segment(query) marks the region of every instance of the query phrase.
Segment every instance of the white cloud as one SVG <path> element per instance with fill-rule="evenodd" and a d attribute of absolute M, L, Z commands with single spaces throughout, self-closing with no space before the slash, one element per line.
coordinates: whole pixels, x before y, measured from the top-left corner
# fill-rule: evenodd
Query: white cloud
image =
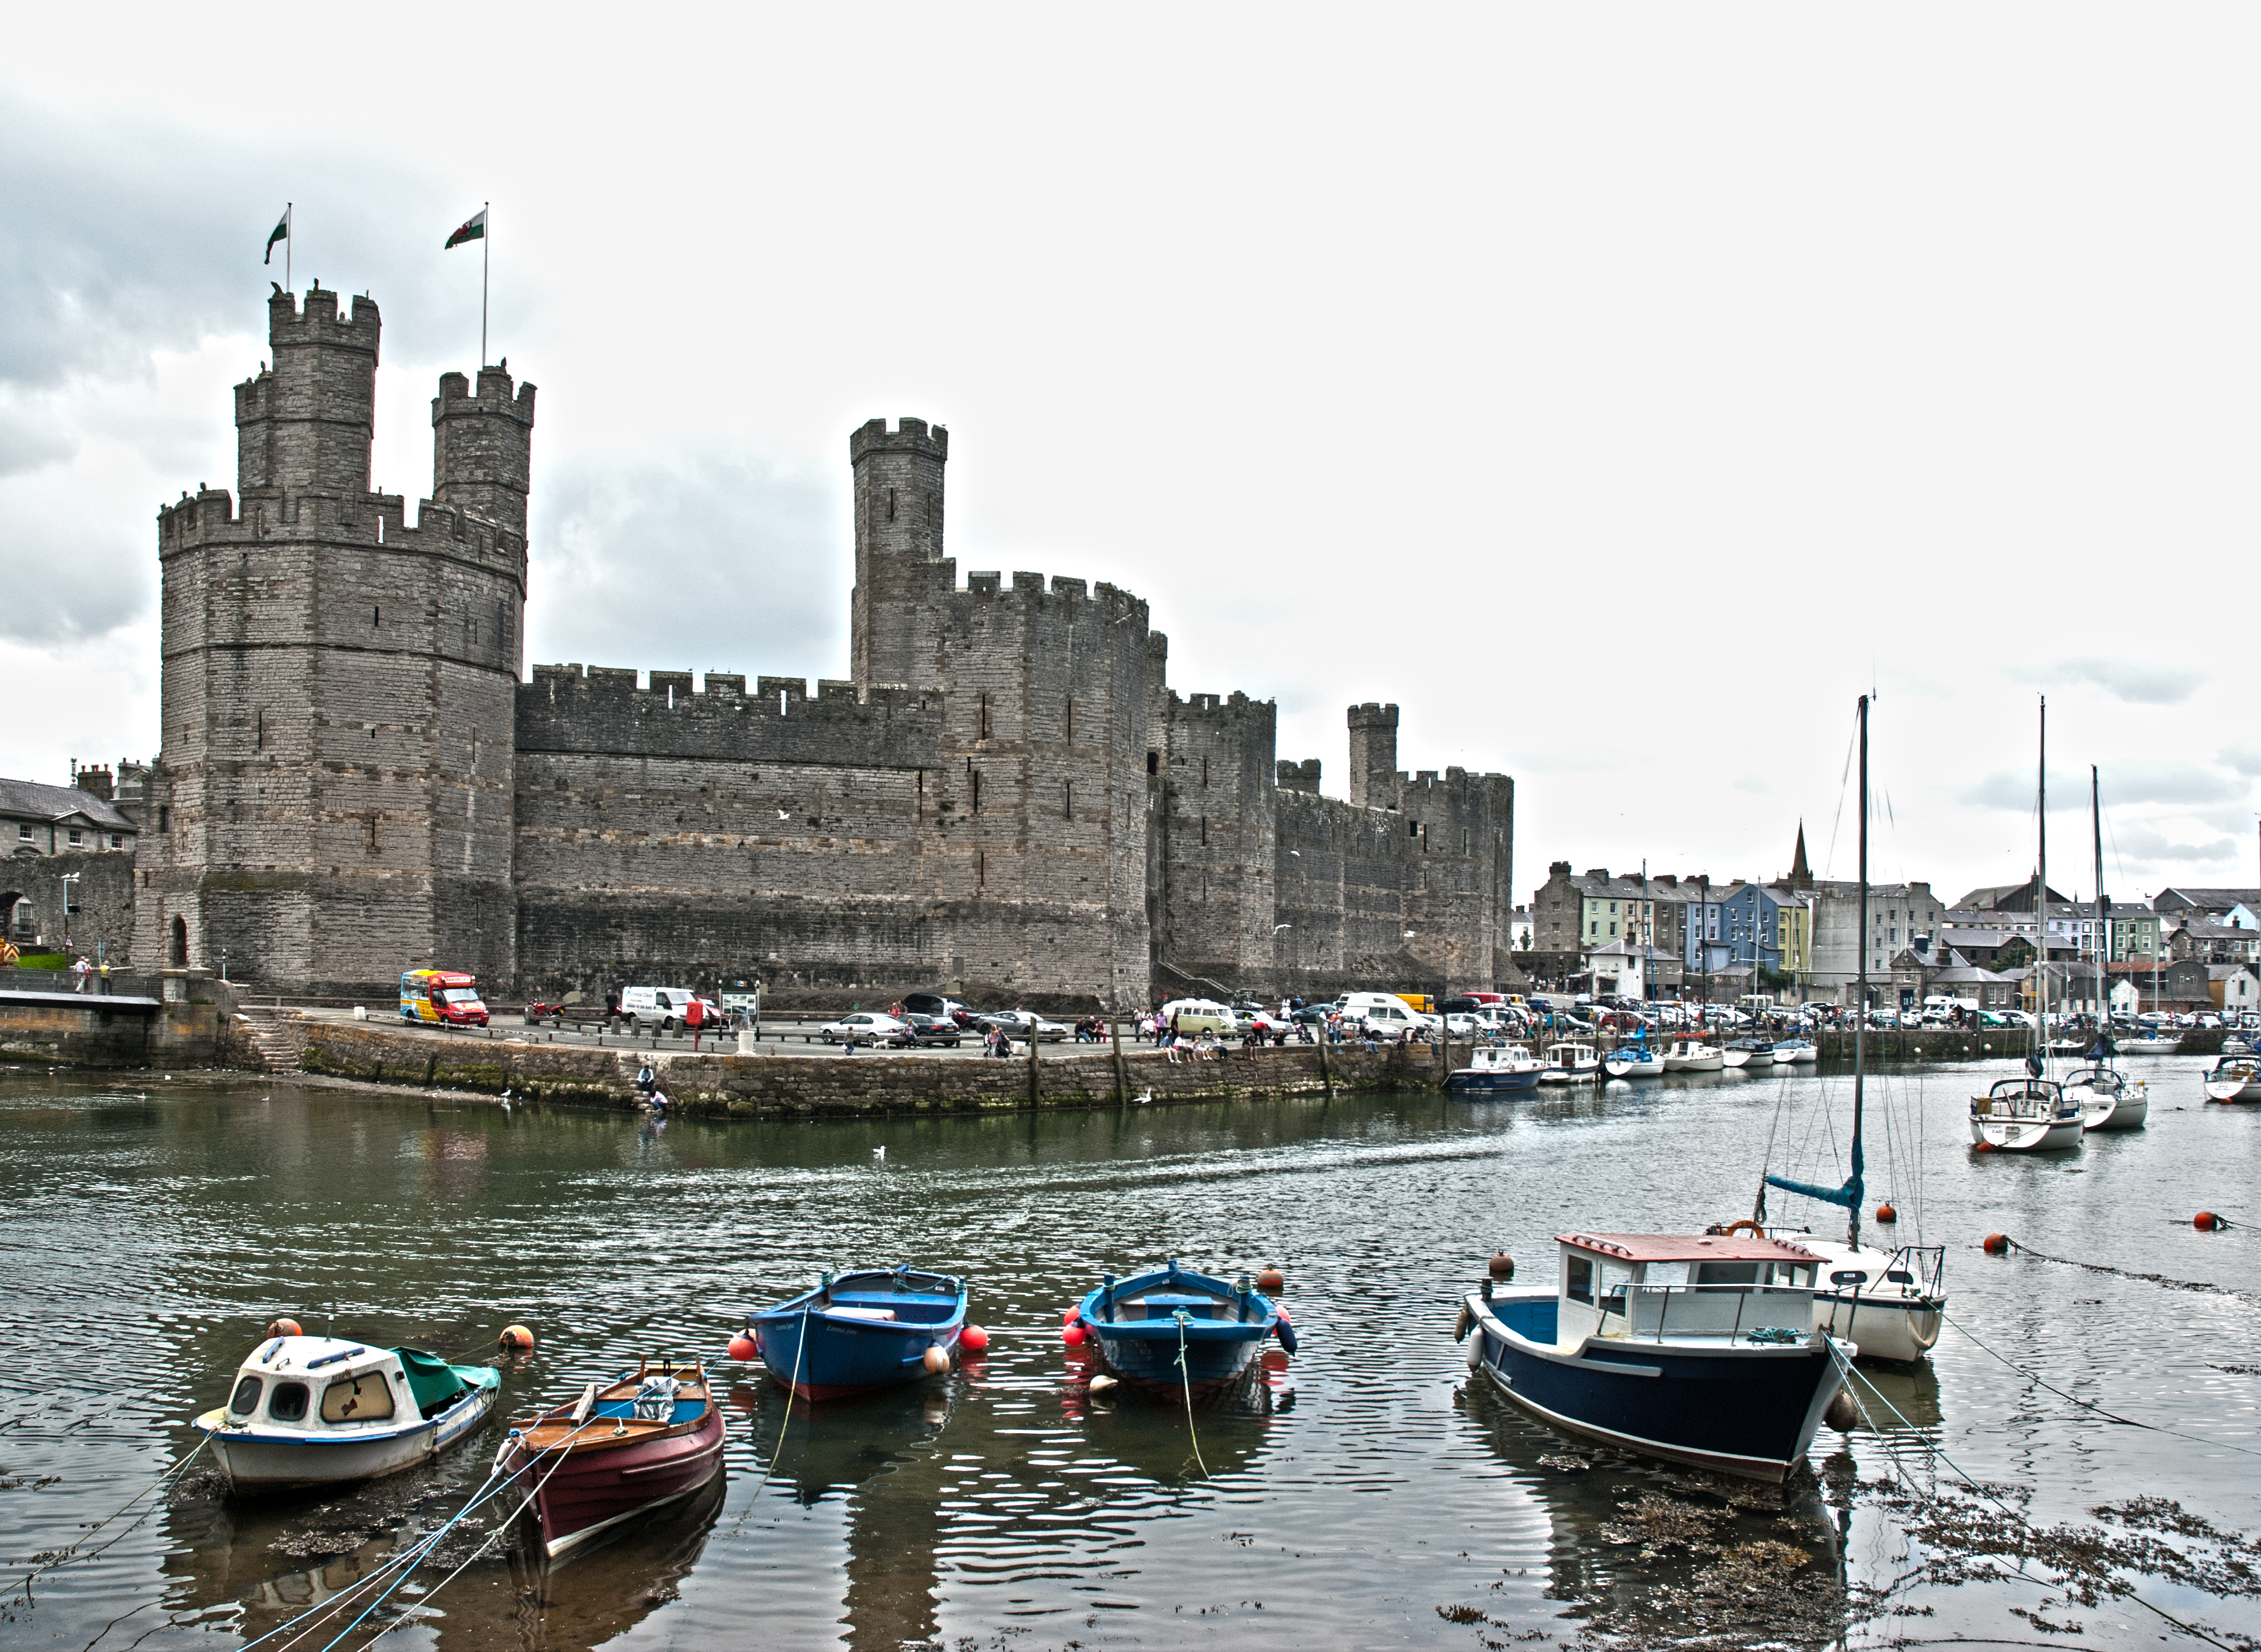
<path fill-rule="evenodd" d="M 2142 706 L 2173 706 L 2186 703 L 2207 679 L 2203 672 L 2150 660 L 2086 657 L 2052 660 L 2046 667 L 2018 669 L 2019 680 L 2051 686 L 2090 686 L 2122 702 Z"/>

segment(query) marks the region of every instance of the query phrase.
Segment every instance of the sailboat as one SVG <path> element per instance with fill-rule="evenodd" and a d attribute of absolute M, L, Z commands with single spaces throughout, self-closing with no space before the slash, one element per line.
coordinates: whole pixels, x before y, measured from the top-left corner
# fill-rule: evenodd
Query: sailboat
<path fill-rule="evenodd" d="M 2080 1104 L 2085 1131 L 2133 1130 L 2143 1127 L 2148 1115 L 2147 1083 L 2128 1078 L 2111 1062 L 2114 1048 L 2110 1025 L 2105 963 L 2109 952 L 2109 901 L 2103 892 L 2100 815 L 2100 786 L 2097 768 L 2092 765 L 2092 822 L 2093 837 L 2097 923 L 2094 980 L 2100 1013 L 2095 1043 L 2085 1053 L 2089 1064 L 2075 1069 L 2065 1080 L 2065 1092 Z"/>
<path fill-rule="evenodd" d="M 1840 1189 L 1820 1187 L 1768 1174 L 1763 1177 L 1753 1218 L 1714 1232 L 1749 1227 L 1824 1258 L 1814 1289 L 1816 1321 L 1827 1334 L 1854 1344 L 1861 1359 L 1911 1364 L 1924 1358 L 1941 1335 L 1946 1301 L 1943 1287 L 1944 1246 L 1908 1246 L 1885 1250 L 1862 1244 L 1861 1215 L 1865 1191 L 1863 1142 L 1865 1091 L 1865 1038 L 1868 1016 L 1868 954 L 1865 945 L 1859 951 L 1855 1025 L 1852 1123 L 1848 1178 Z M 1844 1208 L 1848 1212 L 1847 1236 L 1841 1243 L 1805 1231 L 1765 1226 L 1765 1190 L 1769 1186 Z M 1859 800 L 1860 803 L 1859 936 L 1869 936 L 1868 761 L 1870 696 L 1858 700 Z"/>
<path fill-rule="evenodd" d="M 2066 1095 L 2062 1085 L 2047 1078 L 2049 994 L 2046 831 L 2046 697 L 2041 706 L 2041 772 L 2037 794 L 2038 858 L 2036 905 L 2039 913 L 2034 1050 L 2028 1059 L 2026 1074 L 1994 1083 L 1985 1094 L 1971 1097 L 1969 1130 L 1978 1151 L 2053 1152 L 2078 1146 L 2084 1138 L 2083 1109 L 2078 1100 Z"/>

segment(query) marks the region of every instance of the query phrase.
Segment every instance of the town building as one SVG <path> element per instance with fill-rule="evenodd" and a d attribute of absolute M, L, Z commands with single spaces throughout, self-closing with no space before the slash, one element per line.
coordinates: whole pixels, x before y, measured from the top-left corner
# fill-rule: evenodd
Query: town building
<path fill-rule="evenodd" d="M 917 419 L 869 421 L 850 435 L 855 567 L 848 677 L 832 681 L 547 664 L 522 674 L 535 392 L 501 363 L 441 377 L 433 403 L 433 495 L 419 504 L 370 486 L 380 324 L 377 304 L 320 290 L 269 300 L 270 364 L 235 387 L 237 488 L 200 488 L 160 511 L 162 742 L 137 857 L 132 945 L 137 963 L 217 966 L 262 988 L 348 997 L 384 994 L 412 966 L 469 969 L 500 992 L 599 994 L 624 981 L 761 978 L 772 989 L 930 988 L 1007 1002 L 1128 1006 L 1198 983 L 1315 996 L 1381 981 L 1438 989 L 1489 987 L 1509 974 L 1514 786 L 1507 775 L 1399 769 L 1396 705 L 1350 707 L 1347 801 L 1320 795 L 1318 761 L 1279 759 L 1274 703 L 1240 693 L 1179 694 L 1167 681 L 1167 642 L 1133 593 L 1073 577 L 959 571 L 943 535 L 949 431 Z"/>
<path fill-rule="evenodd" d="M 2236 921 L 2244 909 L 2240 906 L 2220 920 L 2186 912 L 2173 934 L 2167 954 L 2175 960 L 2193 959 L 2211 964 L 2250 964 L 2261 958 L 2261 927 Z"/>
<path fill-rule="evenodd" d="M 1809 980 L 1816 995 L 1849 1003 L 1865 950 L 1867 973 L 1876 982 L 1889 975 L 1894 959 L 1922 937 L 1927 942 L 1942 929 L 1945 908 L 1926 882 L 1870 885 L 1868 894 L 1866 945 L 1863 945 L 1861 886 L 1840 880 L 1818 880 L 1810 883 L 1813 956 Z"/>

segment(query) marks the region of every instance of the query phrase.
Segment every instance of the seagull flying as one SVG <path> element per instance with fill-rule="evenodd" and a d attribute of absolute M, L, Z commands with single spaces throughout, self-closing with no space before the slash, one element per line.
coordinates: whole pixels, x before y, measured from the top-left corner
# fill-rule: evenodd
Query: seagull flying
<path fill-rule="evenodd" d="M 788 812 L 785 809 L 781 808 L 777 811 L 779 819 L 784 820 L 788 818 Z"/>
<path fill-rule="evenodd" d="M 886 1149 L 882 1146 L 873 1148 L 872 1156 L 875 1161 L 884 1161 Z"/>
<path fill-rule="evenodd" d="M 1281 923 L 1274 926 L 1274 935 L 1283 930 L 1288 930 L 1293 927 L 1291 923 Z"/>

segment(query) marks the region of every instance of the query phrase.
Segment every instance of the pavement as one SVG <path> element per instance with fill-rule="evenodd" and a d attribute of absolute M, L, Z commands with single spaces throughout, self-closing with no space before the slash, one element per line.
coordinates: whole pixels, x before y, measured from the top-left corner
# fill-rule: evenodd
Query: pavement
<path fill-rule="evenodd" d="M 445 1028 L 403 1021 L 389 1010 L 382 1015 L 373 1009 L 364 1022 L 356 1020 L 350 1008 L 303 1007 L 297 1011 L 305 1021 L 358 1025 L 440 1040 L 486 1040 L 677 1054 L 737 1052 L 737 1034 L 733 1031 L 701 1031 L 695 1046 L 690 1033 L 599 1031 L 572 1026 L 527 1025 L 515 1014 L 498 1014 L 486 1029 Z M 819 1042 L 816 1031 L 829 1019 L 764 1018 L 757 1045 L 764 1055 L 836 1057 L 847 1052 L 844 1046 Z M 987 1059 L 978 1033 L 969 1033 L 961 1045 L 900 1050 L 858 1048 L 858 1055 L 901 1059 Z M 1042 1057 L 1109 1054 L 1109 1043 L 1078 1044 L 1072 1038 L 1043 1045 Z M 1153 1046 L 1138 1045 L 1126 1036 L 1123 1046 L 1126 1056 Z M 1026 1060 L 1026 1045 L 1016 1045 L 1016 1059 Z"/>

